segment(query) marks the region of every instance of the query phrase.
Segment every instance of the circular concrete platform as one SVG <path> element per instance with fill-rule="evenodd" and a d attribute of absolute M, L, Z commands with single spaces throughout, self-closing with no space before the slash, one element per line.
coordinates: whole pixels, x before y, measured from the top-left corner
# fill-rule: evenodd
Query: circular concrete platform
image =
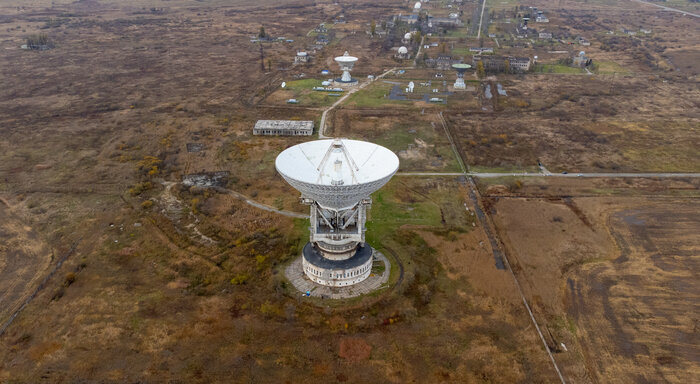
<path fill-rule="evenodd" d="M 333 84 L 334 86 L 343 88 L 344 87 L 350 87 L 355 86 L 359 84 L 359 80 L 354 78 L 349 82 L 345 82 L 339 79 L 335 79 L 333 80 Z"/>
<path fill-rule="evenodd" d="M 298 257 L 285 268 L 285 276 L 299 292 L 300 295 L 306 295 L 306 292 L 310 292 L 310 296 L 333 299 L 340 299 L 356 297 L 362 295 L 384 288 L 384 284 L 388 283 L 391 265 L 389 261 L 383 254 L 374 249 L 372 269 L 380 268 L 382 265 L 384 269 L 379 275 L 372 272 L 368 278 L 359 283 L 350 286 L 336 287 L 325 286 L 313 282 L 304 274 L 302 263 L 302 255 Z"/>

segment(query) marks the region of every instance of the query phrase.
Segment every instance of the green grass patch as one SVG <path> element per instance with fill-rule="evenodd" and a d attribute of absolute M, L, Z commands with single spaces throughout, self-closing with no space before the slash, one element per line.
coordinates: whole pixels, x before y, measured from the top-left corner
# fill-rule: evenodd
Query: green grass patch
<path fill-rule="evenodd" d="M 504 9 L 511 10 L 516 6 L 521 3 L 517 0 L 486 0 L 487 11 Z"/>
<path fill-rule="evenodd" d="M 470 52 L 468 47 L 459 47 L 451 50 L 451 54 L 460 56 L 472 55 L 472 53 Z"/>
<path fill-rule="evenodd" d="M 278 92 L 283 92 L 285 99 L 296 99 L 300 105 L 317 107 L 315 106 L 327 106 L 332 104 L 337 101 L 339 97 L 342 97 L 343 92 L 332 92 L 314 91 L 313 88 L 322 86 L 322 80 L 314 79 L 303 79 L 299 80 L 289 81 L 284 89 L 280 89 Z M 338 93 L 342 96 L 330 96 L 329 93 Z"/>
<path fill-rule="evenodd" d="M 627 69 L 619 64 L 613 61 L 594 61 L 594 68 L 593 72 L 601 74 L 605 74 L 620 73 L 627 74 L 632 72 Z"/>
<path fill-rule="evenodd" d="M 305 90 L 310 90 L 314 87 L 318 87 L 322 86 L 322 80 L 309 78 L 309 79 L 292 80 L 286 83 L 286 90 L 296 91 Z"/>
<path fill-rule="evenodd" d="M 571 67 L 566 65 L 558 64 L 535 64 L 533 72 L 540 73 L 546 73 L 569 74 L 586 74 L 585 70 L 581 68 Z"/>
<path fill-rule="evenodd" d="M 295 254 L 301 254 L 303 247 L 308 241 L 310 233 L 310 224 L 308 219 L 295 218 L 293 221 L 294 225 L 293 230 L 291 236 L 295 238 L 299 238 L 298 246 Z"/>
<path fill-rule="evenodd" d="M 462 28 L 457 28 L 449 30 L 444 36 L 446 37 L 457 38 L 462 38 L 467 37 L 469 29 L 465 27 L 460 27 Z"/>
<path fill-rule="evenodd" d="M 441 226 L 440 208 L 437 204 L 421 196 L 416 196 L 410 200 L 404 199 L 399 191 L 405 189 L 400 180 L 395 179 L 372 195 L 373 203 L 369 213 L 369 219 L 367 223 L 367 241 L 371 244 L 381 244 L 383 240 L 404 224 L 429 226 Z"/>
<path fill-rule="evenodd" d="M 346 104 L 361 107 L 372 107 L 384 105 L 398 105 L 411 103 L 414 101 L 408 100 L 392 100 L 388 98 L 388 96 L 391 90 L 392 84 L 384 83 L 375 83 L 353 94 L 347 99 Z"/>

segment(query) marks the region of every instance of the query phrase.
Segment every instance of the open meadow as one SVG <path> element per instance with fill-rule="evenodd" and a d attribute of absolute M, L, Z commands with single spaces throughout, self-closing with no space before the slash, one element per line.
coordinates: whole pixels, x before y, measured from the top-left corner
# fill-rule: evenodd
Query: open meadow
<path fill-rule="evenodd" d="M 482 1 L 429 1 L 420 12 L 412 12 L 413 2 L 396 1 L 84 0 L 7 0 L 0 3 L 0 371 L 0 383 L 230 383 L 554 383 L 584 383 L 691 382 L 700 375 L 698 320 L 700 232 L 700 18 L 625 0 L 487 1 L 482 19 Z M 371 197 L 365 240 L 388 258 L 391 268 L 388 283 L 370 294 L 341 300 L 302 296 L 283 273 L 309 240 L 308 206 L 275 169 L 275 157 L 288 147 L 323 136 L 377 142 L 400 157 L 399 173 Z M 437 67 L 437 60 L 472 63 L 473 47 L 493 48 L 493 55 L 539 57 L 528 72 L 466 72 L 466 89 L 454 89 L 455 70 Z M 255 136 L 252 127 L 260 120 L 313 121 L 313 136 Z M 347 51 L 359 59 L 352 72 L 360 90 L 312 90 L 342 74 L 333 59 Z M 523 32 L 521 23 L 533 5 L 546 12 L 549 23 L 530 23 L 530 32 Z M 583 51 L 594 60 L 588 68 L 573 67 L 568 60 Z M 460 21 L 452 28 L 429 27 L 427 16 Z M 683 0 L 668 0 L 664 5 L 698 13 L 697 6 Z M 21 48 L 30 41 L 47 41 L 41 49 Z M 308 63 L 293 63 L 301 50 L 312 58 Z M 397 57 L 398 46 L 408 46 L 411 57 Z M 538 32 L 551 32 L 556 38 L 539 38 Z"/>

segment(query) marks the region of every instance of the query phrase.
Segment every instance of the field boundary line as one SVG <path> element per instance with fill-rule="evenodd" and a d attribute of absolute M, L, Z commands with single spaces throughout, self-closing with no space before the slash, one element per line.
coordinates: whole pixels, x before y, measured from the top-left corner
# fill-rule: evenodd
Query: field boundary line
<path fill-rule="evenodd" d="M 562 384 L 566 384 L 565 380 L 537 322 L 520 284 L 509 262 L 507 255 L 500 246 L 501 242 L 493 222 L 483 208 L 481 202 L 481 197 L 472 176 L 466 169 L 464 165 L 441 113 L 439 115 L 449 141 L 463 171 L 463 175 L 467 180 L 476 205 L 475 208 L 481 210 L 484 215 L 477 215 L 482 222 L 485 232 L 489 238 L 492 246 L 492 252 L 495 258 L 500 258 L 510 273 L 514 281 L 523 303 L 546 351 L 558 376 Z"/>

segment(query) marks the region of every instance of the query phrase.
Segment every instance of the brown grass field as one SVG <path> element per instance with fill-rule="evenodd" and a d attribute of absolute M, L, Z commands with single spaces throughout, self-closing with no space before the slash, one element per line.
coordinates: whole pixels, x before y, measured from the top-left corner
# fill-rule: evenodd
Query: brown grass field
<path fill-rule="evenodd" d="M 413 61 L 393 58 L 400 39 L 367 34 L 373 20 L 380 29 L 392 15 L 410 13 L 412 4 L 402 1 L 80 0 L 7 0 L 0 7 L 0 327 L 46 279 L 36 295 L 0 336 L 0 383 L 217 383 L 551 383 L 559 380 L 518 292 L 518 284 L 567 383 L 691 382 L 700 375 L 698 328 L 699 179 L 508 177 L 475 180 L 487 221 L 479 219 L 466 178 L 450 176 L 397 176 L 373 196 L 366 239 L 393 261 L 389 287 L 359 298 L 337 301 L 301 297 L 281 273 L 308 240 L 307 222 L 245 204 L 236 193 L 279 210 L 306 213 L 297 193 L 274 170 L 274 158 L 284 148 L 316 137 L 254 137 L 251 130 L 257 119 L 312 120 L 317 131 L 322 111 L 336 99 L 315 95 L 308 85 L 339 74 L 332 58 L 347 50 L 360 59 L 352 75 L 364 81 L 393 67 L 412 67 Z M 327 135 L 374 141 L 395 151 L 401 160 L 400 172 L 460 172 L 456 153 L 472 171 L 537 171 L 538 160 L 551 172 L 700 172 L 698 20 L 636 2 L 609 0 L 520 2 L 487 0 L 487 9 L 496 9 L 488 29 L 505 37 L 483 41 L 501 54 L 538 56 L 551 73 L 467 75 L 469 90 L 448 94 L 446 104 L 385 98 L 392 86 L 429 81 L 438 88 L 454 83 L 454 73 L 418 66 L 370 84 L 328 115 Z M 546 29 L 572 40 L 580 34 L 592 42 L 585 49 L 597 65 L 592 75 L 557 67 L 561 49 L 573 54 L 582 48 L 567 42 L 535 43 L 507 36 L 506 12 L 518 5 L 545 8 L 551 20 Z M 444 36 L 434 35 L 425 41 L 443 44 L 426 51 L 432 57 L 443 48 L 470 63 L 468 48 L 480 43 L 469 24 Z M 227 171 L 220 189 L 184 186 L 184 175 Z M 460 10 L 465 24 L 479 9 L 475 1 L 450 9 L 445 1 L 432 1 L 424 7 L 438 17 Z M 513 270 L 499 269 L 485 224 L 490 223 Z M 45 33 L 53 46 L 45 51 L 20 49 L 28 37 Z M 332 30 L 330 44 L 315 48 L 315 29 L 322 22 Z M 269 35 L 294 41 L 251 43 L 262 25 Z M 308 50 L 314 59 L 307 65 L 292 65 L 297 50 Z M 484 87 L 499 84 L 508 92 L 488 99 Z M 618 28 L 651 28 L 652 34 L 623 35 Z M 285 104 L 290 97 L 300 97 L 300 105 Z M 411 28 L 398 24 L 397 33 Z"/>

